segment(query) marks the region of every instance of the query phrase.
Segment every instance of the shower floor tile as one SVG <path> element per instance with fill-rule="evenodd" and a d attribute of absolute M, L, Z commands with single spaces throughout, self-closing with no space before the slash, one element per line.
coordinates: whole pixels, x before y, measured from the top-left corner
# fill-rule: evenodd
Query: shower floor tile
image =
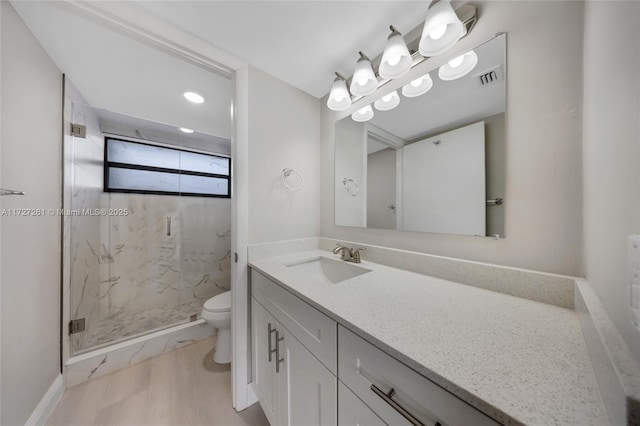
<path fill-rule="evenodd" d="M 46 425 L 98 425 L 103 426 L 117 425 L 156 426 L 163 425 L 253 426 L 268 426 L 268 422 L 258 403 L 238 414 L 232 407 L 230 364 L 222 366 L 211 361 L 215 342 L 215 336 L 140 363 L 113 373 L 67 389 Z"/>

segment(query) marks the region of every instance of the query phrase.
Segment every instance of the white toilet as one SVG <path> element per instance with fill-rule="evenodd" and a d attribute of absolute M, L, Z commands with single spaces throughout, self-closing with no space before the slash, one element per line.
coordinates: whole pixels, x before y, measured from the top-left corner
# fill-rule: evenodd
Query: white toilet
<path fill-rule="evenodd" d="M 206 322 L 214 326 L 218 331 L 213 357 L 214 362 L 221 364 L 231 363 L 231 291 L 226 291 L 207 300 L 204 305 L 201 316 Z"/>

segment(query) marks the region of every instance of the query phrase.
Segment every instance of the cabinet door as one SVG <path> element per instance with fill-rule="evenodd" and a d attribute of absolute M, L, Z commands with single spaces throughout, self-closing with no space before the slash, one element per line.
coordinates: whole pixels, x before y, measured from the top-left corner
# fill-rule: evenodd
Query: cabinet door
<path fill-rule="evenodd" d="M 280 409 L 280 424 L 290 426 L 329 426 L 337 424 L 337 378 L 321 363 L 289 332 L 283 328 L 279 328 L 278 334 L 280 338 L 278 350 L 281 361 L 279 365 L 279 374 L 281 404 Z"/>
<path fill-rule="evenodd" d="M 368 407 L 339 380 L 338 385 L 339 402 L 338 403 L 339 408 L 338 423 L 341 426 L 358 426 L 362 425 L 371 426 L 385 426 L 386 424 Z"/>
<path fill-rule="evenodd" d="M 263 410 L 271 425 L 276 425 L 280 423 L 278 417 L 279 386 L 278 379 L 275 375 L 275 353 L 269 353 L 271 348 L 275 348 L 275 330 L 279 326 L 274 319 L 259 302 L 252 298 L 251 304 L 252 324 L 252 344 L 253 366 L 253 381 L 256 394 Z"/>

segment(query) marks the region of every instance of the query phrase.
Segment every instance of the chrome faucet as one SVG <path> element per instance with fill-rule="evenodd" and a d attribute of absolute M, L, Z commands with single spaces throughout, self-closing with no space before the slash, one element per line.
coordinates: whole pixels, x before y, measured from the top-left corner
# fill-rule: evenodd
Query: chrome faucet
<path fill-rule="evenodd" d="M 366 250 L 366 248 L 362 248 L 352 249 L 348 248 L 348 247 L 337 244 L 337 247 L 333 249 L 333 254 L 341 253 L 341 260 L 354 263 L 361 263 L 361 259 L 360 252 L 362 250 Z"/>

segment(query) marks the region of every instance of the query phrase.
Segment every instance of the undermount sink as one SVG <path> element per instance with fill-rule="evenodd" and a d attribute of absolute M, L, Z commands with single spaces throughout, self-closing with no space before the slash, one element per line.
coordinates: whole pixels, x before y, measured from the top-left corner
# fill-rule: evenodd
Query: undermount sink
<path fill-rule="evenodd" d="M 291 270 L 312 281 L 325 284 L 335 284 L 360 275 L 370 272 L 372 270 L 349 263 L 324 257 L 316 257 L 311 259 L 308 259 L 284 265 Z"/>

